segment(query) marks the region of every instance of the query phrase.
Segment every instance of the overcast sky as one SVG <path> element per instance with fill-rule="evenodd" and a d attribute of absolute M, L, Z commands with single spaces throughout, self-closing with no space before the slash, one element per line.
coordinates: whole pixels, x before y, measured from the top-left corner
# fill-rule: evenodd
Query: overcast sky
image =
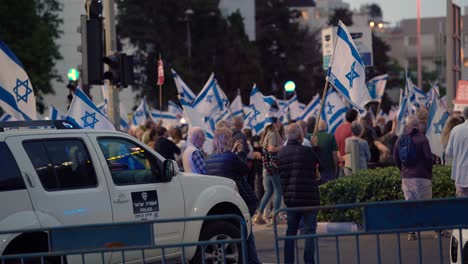
<path fill-rule="evenodd" d="M 417 14 L 416 8 L 417 0 L 343 0 L 351 5 L 351 9 L 359 8 L 361 5 L 366 4 L 375 3 L 379 5 L 382 9 L 383 13 L 384 21 L 389 22 L 392 24 L 406 18 L 416 18 Z M 446 16 L 446 0 L 421 0 L 421 16 L 423 17 Z M 454 0 L 453 2 L 461 7 L 463 13 L 464 6 L 468 6 L 468 0 Z"/>

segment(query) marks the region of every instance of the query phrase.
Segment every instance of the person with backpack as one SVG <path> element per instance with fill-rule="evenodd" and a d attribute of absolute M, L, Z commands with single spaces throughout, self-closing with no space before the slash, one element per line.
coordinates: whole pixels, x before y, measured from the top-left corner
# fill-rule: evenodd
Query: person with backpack
<path fill-rule="evenodd" d="M 406 123 L 407 125 L 405 132 L 396 142 L 393 157 L 396 165 L 399 169 L 402 180 L 402 190 L 404 194 L 405 200 L 423 200 L 432 198 L 432 164 L 433 164 L 431 148 L 428 139 L 425 134 L 421 133 L 418 128 L 419 124 L 419 119 L 415 116 L 409 116 Z M 415 233 L 409 233 L 408 240 L 415 240 L 416 238 Z"/>

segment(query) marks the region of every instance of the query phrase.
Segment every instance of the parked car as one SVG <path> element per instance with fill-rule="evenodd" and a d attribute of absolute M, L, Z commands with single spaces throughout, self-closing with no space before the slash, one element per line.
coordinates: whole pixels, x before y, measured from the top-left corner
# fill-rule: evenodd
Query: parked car
<path fill-rule="evenodd" d="M 0 231 L 121 222 L 229 214 L 236 214 L 245 219 L 249 233 L 251 229 L 251 222 L 247 206 L 239 194 L 234 182 L 226 178 L 200 175 L 180 172 L 175 161 L 165 159 L 151 148 L 134 138 L 121 132 L 77 129 L 34 129 L 24 130 L 19 129 L 0 132 L 0 214 Z M 155 233 L 154 242 L 159 245 L 177 243 L 236 238 L 240 237 L 239 223 L 234 220 L 207 221 L 198 221 L 161 223 L 154 226 Z M 48 232 L 35 232 L 0 235 L 0 255 L 17 254 L 49 251 Z M 201 248 L 185 247 L 185 257 L 196 263 L 201 261 Z M 122 263 L 122 252 L 104 253 L 105 263 Z M 232 242 L 225 250 L 240 262 L 241 246 Z M 125 252 L 125 261 L 139 263 L 142 259 L 141 251 Z M 166 248 L 165 259 L 178 258 L 182 255 L 182 248 Z M 148 261 L 161 259 L 161 250 L 145 250 L 145 258 Z M 86 256 L 86 263 L 101 263 L 101 254 Z M 214 245 L 205 247 L 205 256 L 213 253 L 216 249 Z M 76 259 L 68 255 L 68 263 L 75 263 Z M 50 258 L 48 262 L 55 263 L 61 260 Z"/>

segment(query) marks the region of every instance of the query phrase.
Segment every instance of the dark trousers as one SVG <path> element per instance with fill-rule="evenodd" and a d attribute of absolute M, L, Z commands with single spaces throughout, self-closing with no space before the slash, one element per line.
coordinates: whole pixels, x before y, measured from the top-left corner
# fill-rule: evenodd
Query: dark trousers
<path fill-rule="evenodd" d="M 317 212 L 287 211 L 287 227 L 286 236 L 296 236 L 297 234 L 300 221 L 302 217 L 304 221 L 304 234 L 315 234 L 317 226 Z M 309 264 L 315 264 L 314 256 L 315 256 L 315 238 L 305 238 L 304 257 L 304 263 Z M 295 256 L 295 240 L 285 240 L 284 251 L 284 263 L 289 264 L 293 264 Z"/>

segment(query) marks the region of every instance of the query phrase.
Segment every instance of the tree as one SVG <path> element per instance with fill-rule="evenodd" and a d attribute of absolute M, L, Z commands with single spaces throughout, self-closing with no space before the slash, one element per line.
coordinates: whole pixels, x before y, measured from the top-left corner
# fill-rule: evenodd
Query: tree
<path fill-rule="evenodd" d="M 340 19 L 346 26 L 350 26 L 353 25 L 352 16 L 353 14 L 349 9 L 345 8 L 338 8 L 337 10 L 336 8 L 329 18 L 328 25 L 333 26 L 338 26 Z"/>
<path fill-rule="evenodd" d="M 177 92 L 170 73 L 169 69 L 174 68 L 195 93 L 200 91 L 210 74 L 214 72 L 219 84 L 231 99 L 235 96 L 237 88 L 251 87 L 251 82 L 255 81 L 255 77 L 261 76 L 257 52 L 255 46 L 249 42 L 243 28 L 243 22 L 240 14 L 233 14 L 227 19 L 222 16 L 218 7 L 218 0 L 197 0 L 188 5 L 186 1 L 157 1 L 117 0 L 117 5 L 119 10 L 117 18 L 119 37 L 128 39 L 137 49 L 136 53 L 138 58 L 137 69 L 142 77 L 137 80 L 136 89 L 140 91 L 140 96 L 146 95 L 151 104 L 155 107 L 159 97 L 156 86 L 157 58 L 160 52 L 164 61 L 166 80 L 163 89 L 163 100 L 177 99 Z M 190 42 L 191 58 L 188 57 L 188 40 L 190 36 Z M 185 12 L 189 10 L 193 12 Z"/>
<path fill-rule="evenodd" d="M 42 113 L 44 109 L 43 95 L 47 94 L 54 93 L 51 83 L 52 80 L 62 81 L 56 69 L 54 69 L 56 61 L 62 58 L 59 52 L 58 46 L 56 42 L 62 32 L 58 29 L 62 21 L 58 15 L 62 8 L 60 3 L 56 0 L 4 0 L 0 6 L 0 39 L 7 44 L 10 48 L 21 61 L 31 81 L 37 100 L 38 111 Z"/>
<path fill-rule="evenodd" d="M 257 46 L 260 52 L 261 65 L 264 73 L 264 77 L 262 82 L 260 82 L 260 88 L 267 94 L 273 94 L 280 98 L 283 96 L 283 85 L 288 80 L 293 80 L 296 84 L 296 90 L 300 101 L 308 103 L 314 94 L 321 91 L 325 77 L 321 68 L 321 60 L 320 47 L 315 34 L 310 34 L 307 28 L 300 27 L 297 20 L 299 14 L 295 11 L 290 11 L 286 1 L 277 0 L 271 1 L 256 1 L 257 39 Z"/>

